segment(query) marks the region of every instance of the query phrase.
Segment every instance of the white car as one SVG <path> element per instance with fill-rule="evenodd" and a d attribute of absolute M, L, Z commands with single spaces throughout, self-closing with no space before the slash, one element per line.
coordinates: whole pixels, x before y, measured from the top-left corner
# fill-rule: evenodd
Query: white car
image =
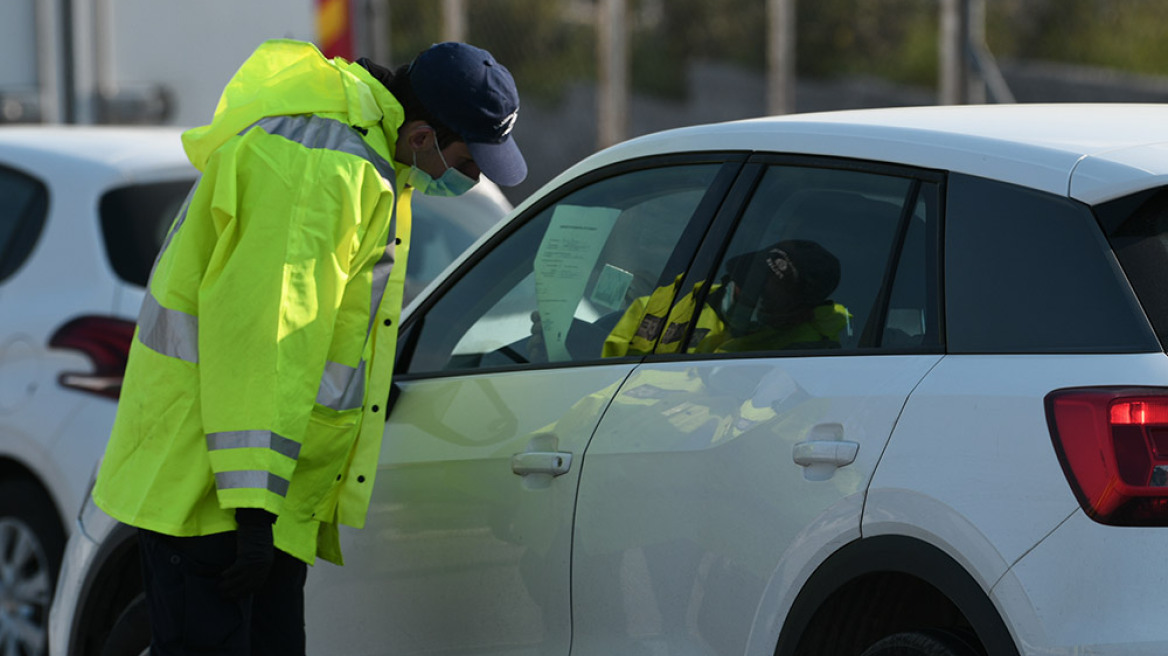
<path fill-rule="evenodd" d="M 183 152 L 178 128 L 0 127 L 0 656 L 39 656 L 45 654 L 49 608 L 66 539 L 73 532 L 89 479 L 107 441 L 143 287 L 161 240 L 197 175 Z M 410 259 L 407 293 L 415 293 L 512 208 L 496 187 L 486 182 L 474 193 L 458 199 L 424 199 L 414 203 L 416 255 Z"/>
<path fill-rule="evenodd" d="M 531 197 L 411 306 L 401 334 L 395 386 L 367 527 L 343 533 L 346 567 L 312 567 L 306 593 L 309 654 L 347 654 L 850 656 L 1156 655 L 1168 653 L 1160 561 L 1168 546 L 1168 271 L 1168 105 L 1019 105 L 911 108 L 797 115 L 686 128 L 638 138 L 589 157 Z M 50 626 L 53 655 L 140 654 L 148 641 L 133 532 L 87 504 L 67 552 Z"/>

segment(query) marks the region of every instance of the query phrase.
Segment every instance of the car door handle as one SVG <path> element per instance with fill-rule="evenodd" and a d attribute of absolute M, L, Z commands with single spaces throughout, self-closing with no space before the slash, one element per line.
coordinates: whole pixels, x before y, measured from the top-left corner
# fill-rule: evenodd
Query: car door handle
<path fill-rule="evenodd" d="M 531 474 L 549 474 L 553 476 L 559 476 L 569 472 L 572 460 L 572 454 L 565 452 L 525 452 L 514 455 L 511 460 L 511 466 L 513 473 L 523 476 Z"/>
<path fill-rule="evenodd" d="M 858 452 L 859 444 L 855 442 L 842 440 L 810 440 L 798 443 L 794 446 L 793 457 L 796 464 L 805 467 L 826 466 L 841 467 L 851 464 L 855 459 Z"/>

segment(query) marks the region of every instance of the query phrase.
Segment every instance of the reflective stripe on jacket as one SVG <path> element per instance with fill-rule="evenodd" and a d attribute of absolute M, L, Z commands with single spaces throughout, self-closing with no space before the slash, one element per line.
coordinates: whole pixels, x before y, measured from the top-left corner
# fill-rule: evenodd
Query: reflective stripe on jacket
<path fill-rule="evenodd" d="M 363 525 L 375 476 L 390 385 L 410 232 L 409 190 L 399 183 L 408 167 L 393 164 L 393 148 L 402 119 L 401 105 L 363 67 L 340 59 L 326 60 L 312 44 L 280 39 L 262 44 L 228 84 L 211 124 L 182 135 L 188 155 L 202 174 L 171 228 L 152 273 L 131 352 L 115 424 L 94 492 L 95 503 L 124 523 L 171 535 L 190 536 L 233 530 L 235 507 L 261 507 L 277 515 L 275 546 L 311 564 L 317 556 L 341 563 L 336 524 Z"/>

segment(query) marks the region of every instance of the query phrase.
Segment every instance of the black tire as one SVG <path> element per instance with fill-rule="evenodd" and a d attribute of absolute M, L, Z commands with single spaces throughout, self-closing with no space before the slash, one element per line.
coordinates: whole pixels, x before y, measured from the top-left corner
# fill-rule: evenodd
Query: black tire
<path fill-rule="evenodd" d="M 0 479 L 0 607 L 16 610 L 0 614 L 0 635 L 7 635 L 16 641 L 16 654 L 42 656 L 48 652 L 47 635 L 49 612 L 65 544 L 65 534 L 54 505 L 39 486 L 26 478 Z M 7 654 L 4 645 L 0 645 L 0 653 Z"/>
<path fill-rule="evenodd" d="M 146 656 L 149 650 L 151 636 L 148 609 L 144 592 L 133 599 L 120 615 L 116 621 L 102 648 L 101 656 Z"/>
<path fill-rule="evenodd" d="M 895 634 L 882 639 L 863 652 L 862 656 L 982 656 L 981 652 L 959 635 L 943 631 L 922 631 Z"/>

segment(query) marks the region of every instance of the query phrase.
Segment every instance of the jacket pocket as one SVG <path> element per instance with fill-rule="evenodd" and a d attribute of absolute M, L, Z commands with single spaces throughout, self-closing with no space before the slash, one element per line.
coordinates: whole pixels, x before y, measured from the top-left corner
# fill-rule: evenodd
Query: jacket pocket
<path fill-rule="evenodd" d="M 294 477 L 299 493 L 296 502 L 297 507 L 312 513 L 319 521 L 328 521 L 335 504 L 335 489 L 339 486 L 357 436 L 362 412 L 360 408 L 339 412 L 318 405 L 312 413 L 302 446 Z"/>

